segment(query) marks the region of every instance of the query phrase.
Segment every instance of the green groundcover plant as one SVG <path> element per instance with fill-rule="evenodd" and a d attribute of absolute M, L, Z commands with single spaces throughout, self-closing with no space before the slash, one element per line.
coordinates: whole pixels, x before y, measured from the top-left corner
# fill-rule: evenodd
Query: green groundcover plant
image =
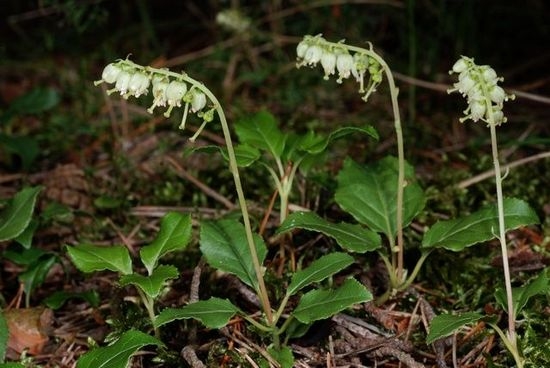
<path fill-rule="evenodd" d="M 333 140 L 358 132 L 376 140 L 378 132 L 372 127 L 342 127 L 325 136 L 310 132 L 303 135 L 281 132 L 274 116 L 264 110 L 233 125 L 240 144 L 234 145 L 226 116 L 219 101 L 205 85 L 186 74 L 136 64 L 128 59 L 115 61 L 104 68 L 100 83 L 109 84 L 108 94 L 119 93 L 124 99 L 152 93 L 153 100 L 149 113 L 160 107 L 166 108 L 164 116 L 169 117 L 175 108 L 184 109 L 179 129 L 184 129 L 189 115 L 196 115 L 203 123 L 190 140 L 194 142 L 209 123 L 220 121 L 226 147 L 204 147 L 199 150 L 221 152 L 233 177 L 241 218 L 228 217 L 199 223 L 199 248 L 210 267 L 234 275 L 255 293 L 259 301 L 259 310 L 249 314 L 229 300 L 214 296 L 179 307 L 159 310 L 157 302 L 167 282 L 180 274 L 174 265 L 161 264 L 162 257 L 171 252 L 184 250 L 192 240 L 191 215 L 171 212 L 163 217 L 158 235 L 152 243 L 141 248 L 139 258 L 146 271 L 143 275 L 126 248 L 120 245 L 106 247 L 84 244 L 67 247 L 68 254 L 77 268 L 85 272 L 109 270 L 119 274 L 118 284 L 135 286 L 150 321 L 150 331 L 128 330 L 109 346 L 92 349 L 79 359 L 77 367 L 125 367 L 136 352 L 146 345 L 164 346 L 159 329 L 181 319 L 194 319 L 213 329 L 223 328 L 236 316 L 242 317 L 267 343 L 267 352 L 259 364 L 292 367 L 294 363 L 293 351 L 287 345 L 288 339 L 302 335 L 314 321 L 328 318 L 357 304 L 375 299 L 363 284 L 350 277 L 336 285 L 331 278 L 356 262 L 353 254 L 376 251 L 384 262 L 390 279 L 387 290 L 375 300 L 380 303 L 396 297 L 411 285 L 425 260 L 434 249 L 441 248 L 456 252 L 495 238 L 499 239 L 504 262 L 505 288 L 496 292 L 496 300 L 508 313 L 508 327 L 505 333 L 493 321 L 486 319 L 497 332 L 519 367 L 525 365 L 514 326 L 516 318 L 531 296 L 548 291 L 548 275 L 544 272 L 526 286 L 512 289 L 507 257 L 506 231 L 539 222 L 535 213 L 523 200 L 503 197 L 495 128 L 505 122 L 502 103 L 510 98 L 498 84 L 501 80 L 489 66 L 477 66 L 471 58 L 461 57 L 451 71 L 460 75 L 454 89 L 466 97 L 468 104 L 464 119 L 486 122 L 490 130 L 496 177 L 496 204 L 478 210 L 465 217 L 435 223 L 424 234 L 420 248 L 422 255 L 413 270 L 405 270 L 405 249 L 404 230 L 426 207 L 425 193 L 415 178 L 414 168 L 405 161 L 403 136 L 397 98 L 398 94 L 390 68 L 371 46 L 362 48 L 339 42 L 330 42 L 319 35 L 305 37 L 297 46 L 297 67 L 322 67 L 325 81 L 336 75 L 337 84 L 351 78 L 358 83 L 358 91 L 365 102 L 385 79 L 389 86 L 397 145 L 397 157 L 390 156 L 364 166 L 347 158 L 336 179 L 335 202 L 355 219 L 354 223 L 333 223 L 312 212 L 289 212 L 289 201 L 296 172 L 315 162 Z M 266 279 L 267 246 L 259 231 L 253 228 L 238 169 L 258 163 L 269 173 L 280 201 L 278 235 L 301 229 L 318 232 L 334 239 L 341 249 L 321 256 L 290 275 L 282 296 L 274 298 Z M 441 315 L 432 321 L 427 342 L 431 343 L 454 332 L 465 324 L 484 318 L 481 314 L 472 312 L 459 315 Z"/>

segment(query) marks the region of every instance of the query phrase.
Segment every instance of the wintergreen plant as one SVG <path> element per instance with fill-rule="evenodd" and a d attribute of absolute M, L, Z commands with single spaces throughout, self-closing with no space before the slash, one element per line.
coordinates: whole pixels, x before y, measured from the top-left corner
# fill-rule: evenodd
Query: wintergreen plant
<path fill-rule="evenodd" d="M 258 331 L 270 335 L 272 344 L 267 351 L 284 367 L 293 367 L 292 351 L 284 345 L 287 339 L 302 333 L 316 320 L 327 318 L 357 303 L 368 301 L 373 297 L 364 286 L 351 277 L 335 288 L 312 288 L 312 284 L 319 284 L 353 263 L 354 259 L 348 254 L 336 252 L 325 255 L 291 276 L 289 284 L 276 309 L 272 309 L 264 279 L 263 262 L 268 251 L 263 240 L 258 234 L 253 233 L 238 169 L 238 165 L 245 166 L 259 158 L 259 150 L 265 150 L 271 154 L 279 173 L 268 167 L 281 197 L 281 209 L 285 214 L 293 176 L 302 159 L 295 155 L 302 150 L 302 155 L 322 152 L 331 140 L 356 131 L 361 131 L 375 137 L 377 133 L 371 128 L 344 128 L 336 131 L 327 138 L 310 134 L 302 137 L 280 134 L 273 120 L 259 119 L 236 127 L 237 133 L 246 145 L 234 148 L 224 112 L 215 96 L 201 83 L 191 78 L 185 73 L 178 74 L 167 70 L 140 66 L 128 60 L 120 60 L 105 67 L 101 81 L 115 86 L 106 93 L 118 92 L 124 98 L 146 95 L 151 85 L 153 93 L 153 103 L 148 111 L 152 112 L 157 107 L 168 107 L 164 114 L 167 118 L 175 107 L 183 107 L 184 111 L 180 128 L 184 130 L 188 112 L 194 113 L 204 120 L 201 127 L 190 139 L 194 141 L 207 124 L 217 115 L 221 124 L 226 146 L 222 151 L 227 157 L 234 182 L 242 217 L 242 223 L 233 219 L 203 222 L 200 227 L 200 248 L 210 266 L 235 275 L 245 284 L 256 292 L 262 309 L 260 316 L 245 313 L 228 300 L 214 297 L 189 304 L 181 308 L 168 308 L 155 315 L 153 302 L 156 295 L 145 288 L 146 282 L 151 283 L 155 275 L 156 263 L 162 252 L 153 252 L 155 262 L 151 262 L 150 255 L 139 253 L 150 274 L 146 277 L 133 274 L 129 257 L 121 247 L 114 248 L 120 253 L 109 257 L 110 262 L 100 261 L 93 255 L 100 251 L 102 259 L 111 251 L 87 245 L 68 248 L 71 256 L 79 268 L 90 271 L 100 269 L 111 269 L 122 274 L 120 283 L 136 285 L 148 310 L 155 329 L 175 320 L 193 318 L 212 328 L 222 328 L 238 313 Z M 299 158 L 290 173 L 283 172 L 285 160 L 295 159 Z M 288 312 L 288 302 L 292 296 L 300 296 L 300 301 L 292 311 Z M 157 278 L 162 283 L 172 276 L 163 274 Z M 115 266 L 109 263 L 116 259 Z M 151 245 L 154 249 L 163 247 Z"/>
<path fill-rule="evenodd" d="M 381 253 L 388 270 L 392 290 L 401 289 L 409 284 L 404 267 L 404 250 L 403 227 L 408 223 L 404 217 L 406 202 L 404 198 L 404 193 L 406 189 L 404 143 L 398 101 L 398 89 L 395 84 L 391 70 L 383 58 L 374 51 L 370 42 L 369 49 L 348 45 L 341 41 L 337 43 L 327 41 L 320 35 L 312 36 L 306 35 L 297 47 L 297 67 L 307 66 L 314 67 L 320 64 L 324 72 L 324 79 L 328 80 L 331 75 L 337 75 L 337 84 L 352 76 L 359 85 L 359 91 L 365 103 L 383 79 L 383 75 L 385 75 L 389 85 L 396 137 L 398 157 L 397 164 L 397 179 L 395 183 L 395 197 L 390 199 L 394 204 L 390 204 L 392 218 L 386 218 L 382 231 L 386 236 L 389 244 L 389 259 Z M 417 198 L 418 202 L 415 207 L 423 207 L 423 198 Z M 351 210 L 345 206 L 345 210 Z M 351 204 L 355 208 L 359 207 Z"/>
<path fill-rule="evenodd" d="M 502 111 L 504 102 L 515 97 L 507 94 L 497 83 L 503 81 L 489 65 L 476 65 L 474 59 L 462 56 L 453 66 L 449 74 L 458 74 L 458 81 L 449 92 L 459 92 L 467 99 L 468 107 L 464 112 L 465 116 L 460 121 L 472 120 L 476 122 L 481 120 L 486 123 L 490 131 L 492 154 L 495 175 L 498 233 L 493 225 L 490 230 L 500 243 L 504 274 L 505 293 L 498 291 L 495 295 L 500 305 L 507 309 L 508 321 L 508 328 L 505 334 L 495 323 L 491 324 L 500 336 L 519 368 L 523 367 L 524 361 L 521 355 L 515 328 L 516 318 L 520 310 L 531 296 L 542 292 L 547 288 L 548 278 L 544 272 L 534 281 L 529 285 L 522 288 L 513 289 L 508 258 L 506 238 L 506 231 L 511 222 L 505 215 L 507 203 L 503 196 L 502 185 L 505 176 L 501 173 L 496 133 L 496 128 L 507 121 Z M 517 211 L 516 215 L 530 217 L 527 221 L 538 222 L 537 217 L 529 207 L 524 205 L 522 211 Z M 465 323 L 480 319 L 483 316 L 476 314 L 471 314 L 462 323 L 458 323 L 458 328 Z M 447 324 L 448 320 L 437 321 L 433 329 L 438 330 L 443 322 Z M 431 331 L 431 338 L 441 335 Z M 447 316 L 443 318 L 454 318 Z"/>

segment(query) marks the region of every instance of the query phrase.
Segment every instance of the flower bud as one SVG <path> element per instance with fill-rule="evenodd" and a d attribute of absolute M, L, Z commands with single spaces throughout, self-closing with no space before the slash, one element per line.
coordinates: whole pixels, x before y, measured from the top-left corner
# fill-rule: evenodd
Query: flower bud
<path fill-rule="evenodd" d="M 304 58 L 307 50 L 309 47 L 308 43 L 304 40 L 302 40 L 297 46 L 296 50 L 297 56 L 300 59 Z"/>
<path fill-rule="evenodd" d="M 467 70 L 468 66 L 464 58 L 460 58 L 460 59 L 456 61 L 452 68 L 452 71 L 456 73 L 462 73 L 462 72 Z"/>
<path fill-rule="evenodd" d="M 191 102 L 191 110 L 194 114 L 195 113 L 203 109 L 206 105 L 207 100 L 205 94 L 202 92 L 195 90 L 193 94 L 193 98 Z"/>

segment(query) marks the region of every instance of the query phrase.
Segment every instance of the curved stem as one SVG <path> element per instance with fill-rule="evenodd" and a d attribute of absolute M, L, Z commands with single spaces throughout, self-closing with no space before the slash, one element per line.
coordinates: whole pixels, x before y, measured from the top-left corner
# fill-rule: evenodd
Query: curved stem
<path fill-rule="evenodd" d="M 387 77 L 389 87 L 394 118 L 394 125 L 396 133 L 398 156 L 398 175 L 397 188 L 396 211 L 397 245 L 397 250 L 391 249 L 392 254 L 397 253 L 397 265 L 393 264 L 396 269 L 396 274 L 398 283 L 402 283 L 404 262 L 403 216 L 403 210 L 405 179 L 404 141 L 400 116 L 398 101 L 398 92 L 391 70 L 385 61 L 379 55 L 372 51 L 362 48 L 346 45 L 347 48 L 356 52 L 365 53 L 374 59 L 379 63 Z"/>
<path fill-rule="evenodd" d="M 227 121 L 223 110 L 217 98 L 213 95 L 211 91 L 198 81 L 190 77 L 184 73 L 177 73 L 166 70 L 140 66 L 130 61 L 125 61 L 137 69 L 148 71 L 153 71 L 158 74 L 162 74 L 172 77 L 178 80 L 183 80 L 191 84 L 196 88 L 200 89 L 214 105 L 215 110 L 218 114 L 222 128 L 228 154 L 229 164 L 229 168 L 233 176 L 239 204 L 243 219 L 247 242 L 251 256 L 258 285 L 256 290 L 264 311 L 268 325 L 272 327 L 273 316 L 261 266 L 254 241 L 250 219 L 239 173 L 235 154 Z"/>

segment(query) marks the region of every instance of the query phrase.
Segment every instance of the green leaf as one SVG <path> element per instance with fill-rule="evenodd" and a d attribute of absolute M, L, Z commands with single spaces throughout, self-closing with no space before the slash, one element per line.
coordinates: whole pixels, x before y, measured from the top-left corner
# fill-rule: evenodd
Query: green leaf
<path fill-rule="evenodd" d="M 134 330 L 129 330 L 121 335 L 119 339 L 111 345 L 94 349 L 84 354 L 77 362 L 77 368 L 125 368 L 129 366 L 130 358 L 140 349 L 145 346 L 150 345 L 163 346 L 162 342 L 155 338 L 142 332 Z"/>
<path fill-rule="evenodd" d="M 361 133 L 366 134 L 375 139 L 378 140 L 379 138 L 378 134 L 374 127 L 370 126 L 366 126 L 364 127 L 342 127 L 331 132 L 329 136 L 325 138 L 321 138 L 312 134 L 309 135 L 308 138 L 301 142 L 300 149 L 305 151 L 311 154 L 317 154 L 323 152 L 327 149 L 328 145 L 334 141 L 345 137 L 351 134 L 357 133 Z"/>
<path fill-rule="evenodd" d="M 303 295 L 298 305 L 292 314 L 296 318 L 301 322 L 308 324 L 314 321 L 324 319 L 329 317 L 355 304 L 372 300 L 372 294 L 361 284 L 354 279 L 350 278 L 345 281 L 341 286 L 336 289 L 328 290 L 313 290 Z"/>
<path fill-rule="evenodd" d="M 3 253 L 3 257 L 19 265 L 27 266 L 37 261 L 41 257 L 47 253 L 47 252 L 39 248 L 32 247 L 28 249 L 20 249 L 22 248 L 14 249 L 8 249 Z"/>
<path fill-rule="evenodd" d="M 313 283 L 322 281 L 323 280 L 342 270 L 350 265 L 354 262 L 354 258 L 345 253 L 332 253 L 321 257 L 313 262 L 306 268 L 295 273 L 292 277 L 291 282 L 286 291 L 287 295 L 292 295 L 301 289 Z"/>
<path fill-rule="evenodd" d="M 374 251 L 381 246 L 381 240 L 378 234 L 357 224 L 340 223 L 338 224 L 328 222 L 312 212 L 296 212 L 289 215 L 281 225 L 276 233 L 284 233 L 296 228 L 301 228 L 322 233 L 333 238 L 341 247 L 349 251 L 358 252 Z"/>
<path fill-rule="evenodd" d="M 4 362 L 7 349 L 7 346 L 9 338 L 9 333 L 8 329 L 7 322 L 1 309 L 0 310 L 0 363 Z"/>
<path fill-rule="evenodd" d="M 273 157 L 280 158 L 283 152 L 285 144 L 285 135 L 279 130 L 277 122 L 274 116 L 270 113 L 266 111 L 261 111 L 250 117 L 244 118 L 238 121 L 235 125 L 235 130 L 240 142 L 261 150 L 266 150 L 271 153 Z"/>
<path fill-rule="evenodd" d="M 100 298 L 98 292 L 94 290 L 87 290 L 89 291 L 77 292 L 73 292 L 59 291 L 55 292 L 42 301 L 47 307 L 51 309 L 56 310 L 62 307 L 68 300 L 75 299 L 80 299 L 88 302 L 91 306 L 95 308 L 99 306 L 100 302 Z"/>
<path fill-rule="evenodd" d="M 179 273 L 176 267 L 169 265 L 161 265 L 154 269 L 151 275 L 147 276 L 136 274 L 125 275 L 120 278 L 119 283 L 124 286 L 125 285 L 132 284 L 138 287 L 149 296 L 154 299 L 160 294 L 167 280 L 177 278 Z"/>
<path fill-rule="evenodd" d="M 460 251 L 469 246 L 495 238 L 499 227 L 497 209 L 496 204 L 486 207 L 465 217 L 451 220 L 438 222 L 431 227 L 424 235 L 422 247 L 439 247 L 454 251 Z M 504 203 L 505 229 L 510 230 L 523 226 L 538 223 L 538 218 L 534 210 L 525 202 L 521 200 L 513 198 L 505 198 Z"/>
<path fill-rule="evenodd" d="M 25 188 L 16 194 L 12 199 L 8 205 L 0 214 L 0 241 L 10 240 L 15 238 L 25 230 L 29 224 L 31 220 L 37 197 L 43 187 L 39 186 L 40 187 L 31 187 Z"/>
<path fill-rule="evenodd" d="M 32 90 L 28 93 L 16 99 L 9 107 L 9 112 L 16 114 L 37 114 L 51 109 L 57 105 L 60 100 L 59 94 L 54 88 L 43 88 L 39 87 Z"/>
<path fill-rule="evenodd" d="M 19 280 L 24 284 L 24 289 L 26 296 L 26 304 L 29 305 L 30 295 L 35 288 L 43 283 L 52 266 L 59 261 L 58 257 L 51 254 L 47 254 L 28 266 L 26 270 L 18 276 Z"/>
<path fill-rule="evenodd" d="M 0 148 L 3 148 L 7 151 L 16 155 L 21 159 L 21 163 L 24 169 L 28 169 L 34 161 L 40 152 L 39 146 L 37 141 L 35 137 L 24 136 L 16 135 L 8 135 L 0 133 Z"/>
<path fill-rule="evenodd" d="M 192 227 L 190 215 L 185 215 L 175 212 L 169 212 L 162 219 L 159 233 L 153 242 L 149 245 L 142 247 L 140 254 L 141 259 L 150 275 L 153 271 L 161 257 L 170 252 L 183 249 L 188 245 L 191 238 L 191 229 Z"/>
<path fill-rule="evenodd" d="M 337 176 L 338 188 L 335 194 L 335 200 L 342 208 L 348 212 L 359 222 L 368 226 L 374 231 L 385 234 L 389 239 L 393 239 L 397 233 L 396 216 L 397 202 L 398 161 L 393 157 L 387 157 L 374 164 L 363 167 L 349 159 L 345 161 L 344 167 Z M 423 208 L 425 204 L 425 197 L 421 188 L 414 180 L 414 171 L 410 165 L 405 165 L 405 172 L 406 185 L 404 189 L 403 218 L 403 227 L 407 226 L 412 220 Z"/>
<path fill-rule="evenodd" d="M 194 318 L 209 328 L 216 329 L 220 328 L 226 325 L 233 316 L 237 313 L 239 313 L 239 309 L 228 300 L 213 297 L 207 300 L 204 300 L 189 304 L 181 308 L 168 308 L 163 310 L 156 318 L 154 324 L 156 328 L 175 320 Z"/>
<path fill-rule="evenodd" d="M 22 233 L 17 236 L 14 240 L 27 249 L 30 249 L 32 245 L 32 240 L 35 232 L 39 225 L 38 221 L 32 218 L 29 224 Z"/>
<path fill-rule="evenodd" d="M 470 312 L 458 315 L 444 314 L 434 317 L 430 325 L 430 330 L 428 334 L 426 343 L 430 344 L 436 340 L 450 335 L 466 324 L 476 322 L 485 316 L 475 312 Z"/>
<path fill-rule="evenodd" d="M 294 364 L 294 357 L 292 351 L 292 349 L 287 346 L 282 346 L 278 349 L 272 346 L 268 348 L 268 352 L 281 366 L 281 368 L 293 368 Z"/>
<path fill-rule="evenodd" d="M 514 321 L 525 306 L 531 297 L 537 295 L 550 293 L 549 280 L 547 273 L 547 269 L 544 269 L 539 275 L 538 277 L 533 280 L 528 284 L 521 287 L 513 288 L 512 290 L 514 309 Z M 505 288 L 498 288 L 495 292 L 495 298 L 503 310 L 507 310 L 507 300 Z"/>
<path fill-rule="evenodd" d="M 229 219 L 212 222 L 205 222 L 201 225 L 200 236 L 200 248 L 203 254 L 210 265 L 222 271 L 234 274 L 244 283 L 258 290 L 258 283 L 247 241 L 244 225 L 235 220 Z M 267 251 L 266 247 L 261 237 L 254 233 L 254 240 L 259 261 L 261 265 L 265 258 Z"/>
<path fill-rule="evenodd" d="M 0 363 L 0 368 L 27 368 L 26 366 L 20 363 L 15 363 L 11 362 L 9 363 Z"/>
<path fill-rule="evenodd" d="M 127 248 L 120 245 L 115 245 L 107 247 L 98 246 L 86 244 L 82 244 L 77 246 L 67 246 L 67 249 L 69 256 L 77 268 L 81 271 L 86 273 L 104 270 L 108 270 L 125 274 L 132 274 L 132 262 Z"/>

